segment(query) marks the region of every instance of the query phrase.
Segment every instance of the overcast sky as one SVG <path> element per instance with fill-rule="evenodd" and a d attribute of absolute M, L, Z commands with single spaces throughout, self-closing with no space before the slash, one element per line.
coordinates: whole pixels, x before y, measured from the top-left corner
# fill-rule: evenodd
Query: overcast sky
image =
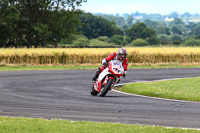
<path fill-rule="evenodd" d="M 96 13 L 116 14 L 117 13 L 121 14 L 126 13 L 134 13 L 137 11 L 141 13 L 157 13 L 165 15 L 170 14 L 170 13 L 175 11 L 176 12 L 183 13 L 188 12 L 193 14 L 198 13 L 200 14 L 200 0 L 89 0 L 85 3 L 82 3 L 82 5 L 81 9 L 85 10 L 85 12 Z"/>

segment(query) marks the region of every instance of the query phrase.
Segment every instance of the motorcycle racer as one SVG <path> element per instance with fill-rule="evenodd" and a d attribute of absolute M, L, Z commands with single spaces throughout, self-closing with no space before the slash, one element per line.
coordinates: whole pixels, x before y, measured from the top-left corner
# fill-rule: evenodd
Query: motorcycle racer
<path fill-rule="evenodd" d="M 117 53 L 115 53 L 115 52 L 111 54 L 106 58 L 103 59 L 102 62 L 103 65 L 97 69 L 96 73 L 95 74 L 92 79 L 93 81 L 97 81 L 96 80 L 101 72 L 107 67 L 108 67 L 108 62 L 112 60 L 120 60 L 118 61 L 122 62 L 122 64 L 124 68 L 125 73 L 124 73 L 123 77 L 125 77 L 127 73 L 128 61 L 127 57 L 126 59 L 127 53 L 126 49 L 122 47 L 122 48 L 119 49 Z"/>

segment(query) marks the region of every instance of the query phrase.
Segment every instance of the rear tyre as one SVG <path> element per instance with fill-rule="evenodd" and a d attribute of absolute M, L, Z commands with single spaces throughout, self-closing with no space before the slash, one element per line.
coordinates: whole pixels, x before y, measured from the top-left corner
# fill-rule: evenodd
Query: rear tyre
<path fill-rule="evenodd" d="M 105 96 L 110 89 L 113 82 L 113 79 L 109 78 L 106 85 L 101 89 L 100 96 L 103 97 Z"/>
<path fill-rule="evenodd" d="M 91 95 L 95 96 L 95 94 L 96 96 L 99 92 L 94 89 L 94 85 L 93 84 L 91 91 L 90 90 Z"/>

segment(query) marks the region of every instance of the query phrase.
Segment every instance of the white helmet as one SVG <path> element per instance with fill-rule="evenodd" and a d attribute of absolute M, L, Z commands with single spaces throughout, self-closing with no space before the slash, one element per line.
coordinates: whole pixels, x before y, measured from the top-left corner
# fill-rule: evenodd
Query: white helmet
<path fill-rule="evenodd" d="M 126 59 L 127 53 L 126 49 L 122 47 L 122 48 L 119 49 L 117 53 L 117 57 L 118 55 L 117 59 L 121 61 L 124 61 L 122 60 Z"/>

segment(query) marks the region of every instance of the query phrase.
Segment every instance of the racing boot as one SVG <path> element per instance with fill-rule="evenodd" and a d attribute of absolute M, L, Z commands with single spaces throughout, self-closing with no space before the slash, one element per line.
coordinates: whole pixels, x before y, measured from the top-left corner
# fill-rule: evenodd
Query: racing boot
<path fill-rule="evenodd" d="M 96 72 L 92 79 L 94 81 L 96 81 L 99 75 L 106 67 L 107 66 L 101 66 L 103 67 L 99 67 Z"/>
<path fill-rule="evenodd" d="M 98 79 L 99 74 L 100 73 L 96 72 L 92 79 L 94 81 L 96 81 L 97 77 Z"/>

